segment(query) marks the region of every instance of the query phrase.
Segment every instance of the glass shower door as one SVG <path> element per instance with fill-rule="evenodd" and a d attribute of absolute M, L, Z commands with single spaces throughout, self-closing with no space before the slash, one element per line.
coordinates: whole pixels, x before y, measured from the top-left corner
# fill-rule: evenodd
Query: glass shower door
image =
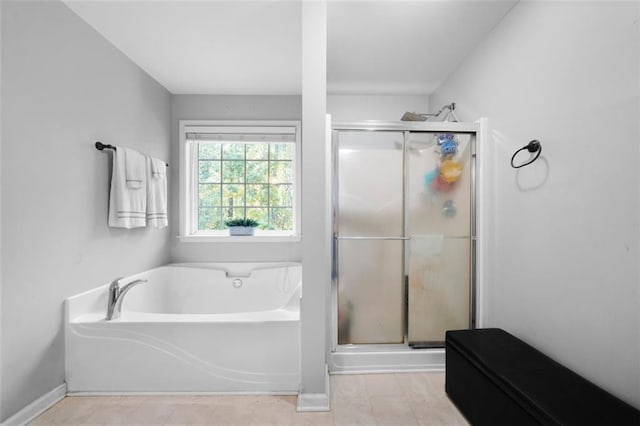
<path fill-rule="evenodd" d="M 340 131 L 336 136 L 336 158 L 337 200 L 335 233 L 337 257 L 338 344 L 402 343 L 404 339 L 404 232 L 403 132 Z"/>
<path fill-rule="evenodd" d="M 426 133 L 413 133 L 409 134 L 406 150 L 407 231 L 410 238 L 408 245 L 408 339 L 411 346 L 442 346 L 445 330 L 469 328 L 471 319 L 472 229 L 472 160 L 472 136 L 468 134 Z"/>

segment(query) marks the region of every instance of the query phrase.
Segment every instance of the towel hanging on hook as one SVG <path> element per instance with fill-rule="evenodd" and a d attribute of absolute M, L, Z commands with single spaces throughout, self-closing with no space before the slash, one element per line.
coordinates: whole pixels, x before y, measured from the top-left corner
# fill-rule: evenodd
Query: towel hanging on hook
<path fill-rule="evenodd" d="M 520 168 L 530 164 L 537 160 L 540 155 L 542 150 L 541 143 L 537 140 L 531 140 L 527 145 L 517 150 L 513 155 L 511 159 L 511 166 L 514 168 Z M 531 159 L 523 164 L 517 165 L 514 164 L 514 160 L 518 153 L 524 150 L 526 150 L 531 153 L 536 153 L 536 155 Z"/>

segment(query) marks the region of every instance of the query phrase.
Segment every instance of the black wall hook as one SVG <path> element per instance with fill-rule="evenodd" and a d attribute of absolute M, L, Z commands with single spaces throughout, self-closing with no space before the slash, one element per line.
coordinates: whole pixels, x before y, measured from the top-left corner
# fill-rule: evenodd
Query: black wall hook
<path fill-rule="evenodd" d="M 521 148 L 514 153 L 511 159 L 511 166 L 514 168 L 520 168 L 530 164 L 537 160 L 540 155 L 542 151 L 541 143 L 537 140 L 531 140 L 527 145 Z M 531 153 L 537 152 L 535 156 L 531 159 L 523 164 L 517 165 L 514 164 L 514 160 L 518 153 L 524 150 L 526 150 Z"/>

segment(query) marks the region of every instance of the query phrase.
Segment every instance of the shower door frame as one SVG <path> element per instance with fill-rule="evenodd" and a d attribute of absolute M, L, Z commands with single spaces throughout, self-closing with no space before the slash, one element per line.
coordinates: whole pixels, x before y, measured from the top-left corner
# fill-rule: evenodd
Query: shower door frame
<path fill-rule="evenodd" d="M 337 122 L 332 124 L 331 133 L 331 209 L 332 215 L 331 254 L 332 258 L 331 285 L 331 355 L 341 354 L 405 352 L 433 352 L 444 357 L 444 349 L 440 347 L 415 349 L 408 346 L 408 313 L 407 264 L 409 260 L 406 254 L 406 242 L 411 239 L 407 235 L 407 214 L 406 203 L 407 147 L 409 133 L 453 133 L 470 135 L 470 195 L 471 199 L 470 238 L 470 309 L 469 322 L 470 328 L 478 327 L 477 294 L 478 290 L 477 275 L 477 253 L 478 249 L 477 222 L 477 194 L 478 190 L 477 167 L 477 150 L 482 132 L 484 119 L 473 123 L 447 122 L 395 122 L 375 121 L 353 122 Z M 338 167 L 339 153 L 338 144 L 340 131 L 383 132 L 403 133 L 403 162 L 402 170 L 403 192 L 402 196 L 403 206 L 403 235 L 397 237 L 366 237 L 371 239 L 403 240 L 403 273 L 404 277 L 403 326 L 404 342 L 396 344 L 390 343 L 366 344 L 338 344 L 338 317 L 337 312 L 338 300 L 338 242 L 340 238 L 338 234 L 338 194 L 339 178 Z M 363 239 L 358 237 L 345 237 L 351 239 Z M 382 372 L 390 369 L 382 367 Z M 334 359 L 331 365 L 336 364 Z"/>

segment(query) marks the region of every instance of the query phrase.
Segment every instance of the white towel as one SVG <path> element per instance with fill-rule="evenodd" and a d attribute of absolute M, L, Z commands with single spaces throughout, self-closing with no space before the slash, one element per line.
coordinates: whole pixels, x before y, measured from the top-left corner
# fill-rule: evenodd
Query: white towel
<path fill-rule="evenodd" d="M 166 177 L 166 166 L 165 162 L 159 159 L 146 156 L 147 161 L 147 166 L 148 168 L 150 163 L 151 177 L 158 179 L 159 178 Z"/>
<path fill-rule="evenodd" d="M 109 215 L 108 224 L 112 227 L 127 228 L 146 227 L 146 207 L 147 202 L 146 191 L 146 186 L 136 189 L 130 189 L 127 184 L 126 179 L 126 148 L 117 146 L 114 155 L 110 194 Z"/>
<path fill-rule="evenodd" d="M 166 166 L 165 162 L 161 160 L 146 156 L 147 180 L 147 204 L 146 217 L 148 226 L 158 228 L 162 228 L 168 226 L 167 204 L 167 189 Z"/>
<path fill-rule="evenodd" d="M 144 181 L 146 173 L 145 156 L 138 152 L 138 151 L 122 147 L 118 147 L 118 150 L 124 150 L 126 184 L 129 189 L 138 189 L 143 188 L 145 183 Z"/>

